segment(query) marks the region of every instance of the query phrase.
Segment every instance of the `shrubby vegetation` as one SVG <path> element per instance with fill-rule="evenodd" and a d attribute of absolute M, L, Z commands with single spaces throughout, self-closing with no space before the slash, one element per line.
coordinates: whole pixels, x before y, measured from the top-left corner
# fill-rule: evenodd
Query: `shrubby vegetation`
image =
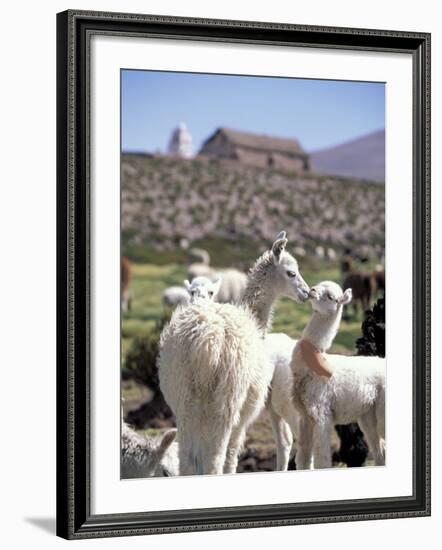
<path fill-rule="evenodd" d="M 384 186 L 375 183 L 309 174 L 292 175 L 246 166 L 230 161 L 196 159 L 188 160 L 127 154 L 122 157 L 123 186 L 122 191 L 122 225 L 124 250 L 133 260 L 165 264 L 184 262 L 185 254 L 178 246 L 182 238 L 209 251 L 217 265 L 230 265 L 255 259 L 263 244 L 270 242 L 283 227 L 298 246 L 312 247 L 317 244 L 334 247 L 339 251 L 349 248 L 368 257 L 381 257 L 384 249 Z"/>

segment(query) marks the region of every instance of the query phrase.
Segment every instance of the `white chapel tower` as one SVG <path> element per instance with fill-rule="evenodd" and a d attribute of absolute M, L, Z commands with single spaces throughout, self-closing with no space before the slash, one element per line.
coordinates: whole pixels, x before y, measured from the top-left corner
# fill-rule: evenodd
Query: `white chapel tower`
<path fill-rule="evenodd" d="M 171 155 L 178 156 L 182 158 L 192 158 L 192 137 L 185 123 L 181 122 L 179 125 L 172 133 L 168 148 L 168 154 Z"/>

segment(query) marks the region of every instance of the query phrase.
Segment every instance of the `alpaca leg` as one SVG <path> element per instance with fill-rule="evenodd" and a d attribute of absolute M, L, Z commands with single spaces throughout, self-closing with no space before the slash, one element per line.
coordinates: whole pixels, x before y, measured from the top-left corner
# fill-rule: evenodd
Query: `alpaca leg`
<path fill-rule="evenodd" d="M 193 440 L 191 430 L 187 430 L 184 426 L 178 424 L 178 432 L 177 430 L 178 438 L 179 460 L 179 469 L 180 475 L 195 475 L 197 472 L 195 466 L 193 451 Z"/>
<path fill-rule="evenodd" d="M 332 464 L 331 455 L 331 435 L 333 428 L 333 424 L 332 419 L 324 418 L 314 426 L 313 432 L 314 452 L 314 468 L 331 468 Z"/>
<path fill-rule="evenodd" d="M 383 389 L 379 392 L 375 407 L 376 415 L 376 423 L 377 431 L 380 437 L 385 440 L 385 392 Z"/>
<path fill-rule="evenodd" d="M 239 455 L 242 449 L 245 439 L 247 429 L 257 417 L 262 409 L 264 409 L 266 393 L 262 392 L 257 392 L 253 389 L 249 391 L 249 392 L 241 411 L 239 422 L 233 427 L 232 432 L 228 446 L 224 468 L 224 473 L 236 473 Z"/>
<path fill-rule="evenodd" d="M 213 433 L 208 441 L 204 445 L 201 451 L 202 473 L 216 475 L 223 474 L 223 469 L 226 459 L 227 450 L 232 431 L 231 425 Z"/>
<path fill-rule="evenodd" d="M 191 414 L 187 417 L 185 422 L 177 422 L 178 445 L 180 469 L 180 475 L 197 475 L 203 473 L 202 454 L 206 446 L 201 427 L 201 419 L 197 411 L 191 407 L 187 407 Z M 184 419 L 184 414 L 180 414 L 179 417 Z"/>
<path fill-rule="evenodd" d="M 302 417 L 299 422 L 299 438 L 297 444 L 298 447 L 295 459 L 297 470 L 312 469 L 312 460 L 313 438 L 313 425 L 309 418 L 305 417 Z"/>
<path fill-rule="evenodd" d="M 288 469 L 288 465 L 293 439 L 292 431 L 286 421 L 282 418 L 270 407 L 269 411 L 272 427 L 273 434 L 276 441 L 277 451 L 277 457 L 276 470 L 281 471 L 285 471 Z"/>
<path fill-rule="evenodd" d="M 376 465 L 385 465 L 385 451 L 384 442 L 377 430 L 377 422 L 375 410 L 374 408 L 359 419 L 359 425 L 365 436 Z"/>
<path fill-rule="evenodd" d="M 236 473 L 238 463 L 239 455 L 243 446 L 245 440 L 246 434 L 246 423 L 240 421 L 240 424 L 233 428 L 231 437 L 227 449 L 226 458 L 223 469 L 224 473 Z"/>

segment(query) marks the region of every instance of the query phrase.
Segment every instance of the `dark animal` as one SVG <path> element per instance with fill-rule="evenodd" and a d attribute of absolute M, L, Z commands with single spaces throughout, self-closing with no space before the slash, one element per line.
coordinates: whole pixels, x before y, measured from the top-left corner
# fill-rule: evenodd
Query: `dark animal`
<path fill-rule="evenodd" d="M 376 282 L 373 274 L 358 271 L 353 265 L 351 259 L 345 258 L 341 263 L 341 270 L 343 277 L 343 289 L 351 288 L 353 295 L 353 306 L 354 314 L 357 315 L 359 304 L 363 313 L 369 308 L 372 300 L 376 292 Z"/>
<path fill-rule="evenodd" d="M 368 453 L 368 446 L 360 429 L 358 423 L 353 423 L 346 425 L 336 425 L 335 428 L 340 440 L 340 450 L 333 456 L 333 461 L 345 463 L 349 467 L 362 467 L 366 460 Z"/>
<path fill-rule="evenodd" d="M 383 265 L 378 265 L 372 274 L 373 282 L 374 280 L 375 293 L 379 295 L 381 293 L 385 292 L 385 269 L 381 266 Z"/>
<path fill-rule="evenodd" d="M 121 259 L 121 293 L 122 309 L 125 313 L 131 309 L 131 305 L 130 286 L 132 279 L 132 264 L 129 259 L 124 256 Z"/>

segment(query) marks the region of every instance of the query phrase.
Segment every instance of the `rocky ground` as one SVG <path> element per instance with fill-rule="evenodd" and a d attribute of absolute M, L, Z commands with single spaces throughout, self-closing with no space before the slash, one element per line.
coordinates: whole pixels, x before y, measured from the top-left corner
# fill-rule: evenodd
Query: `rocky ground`
<path fill-rule="evenodd" d="M 192 243 L 202 242 L 209 237 L 224 241 L 267 243 L 283 228 L 291 235 L 296 236 L 296 245 L 309 247 L 315 244 L 332 246 L 341 251 L 348 247 L 370 257 L 381 257 L 384 246 L 384 186 L 374 183 L 310 174 L 292 175 L 248 167 L 232 161 L 195 159 L 189 160 L 128 154 L 122 154 L 122 231 L 124 249 L 132 251 L 145 247 L 161 250 L 175 249 L 183 238 Z"/>

